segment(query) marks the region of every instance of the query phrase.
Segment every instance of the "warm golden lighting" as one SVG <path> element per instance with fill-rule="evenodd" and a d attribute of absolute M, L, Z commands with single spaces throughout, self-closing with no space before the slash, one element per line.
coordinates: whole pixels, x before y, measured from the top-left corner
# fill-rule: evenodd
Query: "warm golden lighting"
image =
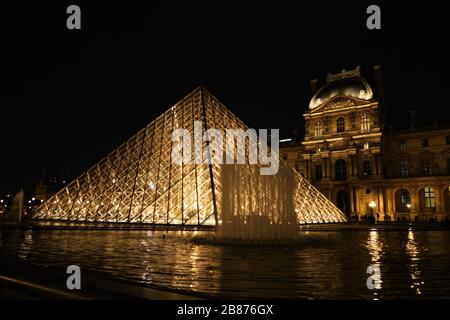
<path fill-rule="evenodd" d="M 372 276 L 376 284 L 376 289 L 380 289 L 382 288 L 381 265 L 381 260 L 383 253 L 384 246 L 379 239 L 378 231 L 374 229 L 370 231 L 369 236 L 366 242 L 366 247 L 368 250 L 371 260 L 371 264 L 372 268 L 375 268 L 380 271 L 375 273 Z M 374 292 L 374 295 L 377 296 L 377 292 Z M 378 300 L 378 298 L 374 297 L 374 300 Z"/>
<path fill-rule="evenodd" d="M 202 88 L 198 88 L 160 116 L 78 178 L 69 184 L 38 208 L 33 218 L 38 219 L 131 223 L 142 223 L 184 225 L 216 225 L 222 214 L 222 201 L 221 169 L 219 165 L 209 165 L 204 163 L 186 164 L 174 164 L 172 157 L 173 146 L 172 134 L 177 127 L 177 123 L 189 132 L 194 132 L 194 122 L 202 121 L 205 128 L 214 128 L 224 132 L 228 129 L 248 129 L 240 120 L 206 90 Z M 337 207 L 297 172 L 290 169 L 295 180 L 293 211 L 297 223 L 345 222 L 345 217 Z M 250 201 L 236 202 L 232 207 L 244 213 L 269 214 L 280 211 L 280 207 L 289 205 L 280 201 L 270 203 L 256 200 L 268 198 L 261 194 L 258 199 L 254 198 Z M 249 170 L 246 175 L 251 180 L 248 185 L 258 191 L 258 179 L 254 178 Z M 282 186 L 275 181 L 268 191 L 277 193 Z M 281 160 L 280 165 L 284 168 L 289 167 Z"/>
<path fill-rule="evenodd" d="M 419 257 L 420 252 L 418 248 L 417 241 L 415 240 L 413 231 L 410 230 L 408 233 L 406 247 L 406 251 L 409 256 L 411 261 L 410 268 L 410 275 L 412 282 L 411 289 L 415 290 L 416 295 L 421 295 L 421 286 L 425 283 L 420 280 L 421 272 L 419 268 L 419 263 L 420 259 Z"/>

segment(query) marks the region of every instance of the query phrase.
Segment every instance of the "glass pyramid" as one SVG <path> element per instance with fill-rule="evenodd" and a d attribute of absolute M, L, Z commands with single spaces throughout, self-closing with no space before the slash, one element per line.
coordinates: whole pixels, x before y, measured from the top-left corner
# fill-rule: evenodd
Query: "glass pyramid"
<path fill-rule="evenodd" d="M 131 138 L 61 190 L 40 206 L 34 214 L 33 219 L 48 220 L 92 222 L 142 223 L 169 225 L 218 225 L 221 214 L 221 176 L 222 166 L 214 164 L 190 164 L 176 165 L 171 162 L 172 142 L 171 134 L 175 128 L 184 128 L 192 132 L 194 127 L 194 121 L 202 121 L 204 130 L 214 127 L 223 131 L 227 128 L 247 130 L 247 126 L 204 88 L 199 87 L 153 121 Z M 294 193 L 294 205 L 298 223 L 345 222 L 345 217 L 337 207 L 300 175 L 294 171 L 296 186 Z M 281 159 L 280 166 L 287 167 Z M 205 149 L 207 142 L 202 142 Z"/>

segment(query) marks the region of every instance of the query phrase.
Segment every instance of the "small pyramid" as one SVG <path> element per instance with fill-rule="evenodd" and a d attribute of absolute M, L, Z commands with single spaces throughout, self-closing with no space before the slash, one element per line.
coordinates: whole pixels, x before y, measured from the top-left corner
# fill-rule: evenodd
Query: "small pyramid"
<path fill-rule="evenodd" d="M 33 219 L 48 220 L 92 222 L 142 223 L 168 225 L 216 225 L 220 222 L 221 208 L 221 166 L 214 164 L 188 164 L 176 165 L 171 161 L 172 147 L 172 132 L 178 128 L 184 128 L 193 133 L 195 121 L 201 121 L 204 130 L 211 128 L 219 129 L 224 133 L 227 128 L 248 130 L 247 126 L 204 88 L 199 87 L 161 115 L 136 134 L 49 199 L 35 211 Z M 297 172 L 293 170 L 297 187 L 294 193 L 294 205 L 298 223 L 311 223 L 342 222 L 346 219 L 339 209 Z M 204 149 L 207 142 L 201 142 Z M 286 166 L 282 160 L 279 166 Z"/>

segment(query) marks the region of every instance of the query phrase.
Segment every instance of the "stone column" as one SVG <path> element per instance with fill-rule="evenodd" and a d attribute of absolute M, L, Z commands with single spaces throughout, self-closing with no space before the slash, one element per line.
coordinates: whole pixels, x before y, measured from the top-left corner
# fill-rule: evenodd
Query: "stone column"
<path fill-rule="evenodd" d="M 384 206 L 382 200 L 382 187 L 377 186 L 376 188 L 377 192 L 377 204 L 378 208 L 377 212 L 379 215 L 380 222 L 381 221 L 383 221 L 384 210 Z"/>
<path fill-rule="evenodd" d="M 384 169 L 382 157 L 378 156 L 378 161 L 379 171 L 379 175 L 383 177 L 384 177 Z"/>
<path fill-rule="evenodd" d="M 358 176 L 358 172 L 357 168 L 358 168 L 356 161 L 356 157 L 353 153 L 350 157 L 352 165 L 352 177 L 354 177 L 356 178 L 357 174 Z"/>
<path fill-rule="evenodd" d="M 388 215 L 387 201 L 386 196 L 386 189 L 384 186 L 382 189 L 382 196 L 383 210 L 383 214 L 384 220 L 386 220 Z"/>
<path fill-rule="evenodd" d="M 334 171 L 335 167 L 333 162 L 333 158 L 330 157 L 329 160 L 329 164 L 328 162 L 329 168 L 329 179 L 331 180 L 335 180 L 335 173 Z"/>
<path fill-rule="evenodd" d="M 323 161 L 323 166 L 322 170 L 323 174 L 323 180 L 328 180 L 329 173 L 328 166 L 328 158 L 324 158 Z"/>
<path fill-rule="evenodd" d="M 394 188 L 390 188 L 387 193 L 388 204 L 389 212 L 391 216 L 392 221 L 395 221 L 397 218 L 397 214 L 395 210 L 395 203 Z"/>
<path fill-rule="evenodd" d="M 379 170 L 379 156 L 380 155 L 376 154 L 374 156 L 374 167 L 375 175 L 378 176 L 380 175 Z"/>
<path fill-rule="evenodd" d="M 410 194 L 411 200 L 411 206 L 410 213 L 411 221 L 413 221 L 420 211 L 420 200 L 419 198 L 420 196 L 417 189 L 415 188 L 413 189 L 412 189 Z"/>
<path fill-rule="evenodd" d="M 358 213 L 360 217 L 361 215 L 361 206 L 360 201 L 361 203 L 361 198 L 359 194 L 360 190 L 358 188 L 354 188 L 354 193 L 356 200 L 356 208 L 355 208 L 357 213 Z"/>
<path fill-rule="evenodd" d="M 328 179 L 331 180 L 332 180 L 333 175 L 331 161 L 332 163 L 332 160 L 331 155 L 328 159 L 327 157 L 327 163 L 328 169 L 327 167 L 328 173 Z"/>
<path fill-rule="evenodd" d="M 331 180 L 332 176 L 331 175 L 331 157 L 327 157 L 329 158 L 326 158 L 326 162 L 327 174 L 327 179 L 330 180 Z"/>
<path fill-rule="evenodd" d="M 344 160 L 346 160 L 347 172 L 347 178 L 353 178 L 353 168 L 351 158 L 351 156 L 346 159 Z"/>
<path fill-rule="evenodd" d="M 305 177 L 309 182 L 310 180 L 310 160 L 308 159 L 306 159 L 304 163 L 305 171 Z"/>
<path fill-rule="evenodd" d="M 355 211 L 354 204 L 354 187 L 352 186 L 348 189 L 350 189 L 350 195 L 349 193 L 350 201 L 350 211 L 353 216 Z"/>
<path fill-rule="evenodd" d="M 436 220 L 439 221 L 444 219 L 445 218 L 444 199 L 442 192 L 442 191 L 439 185 L 437 185 L 433 188 L 435 188 L 435 192 L 436 210 Z"/>

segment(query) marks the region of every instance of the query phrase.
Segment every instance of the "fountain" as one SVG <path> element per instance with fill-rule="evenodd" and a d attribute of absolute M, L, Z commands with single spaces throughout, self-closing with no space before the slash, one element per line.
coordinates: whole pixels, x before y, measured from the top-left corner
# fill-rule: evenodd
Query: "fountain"
<path fill-rule="evenodd" d="M 6 212 L 5 217 L 5 221 L 9 223 L 21 223 L 22 221 L 22 216 L 24 208 L 24 193 L 22 189 L 12 198 L 11 205 L 8 211 Z"/>
<path fill-rule="evenodd" d="M 261 175 L 258 165 L 221 165 L 221 211 L 218 228 L 214 237 L 203 237 L 203 241 L 225 244 L 235 243 L 266 244 L 286 243 L 298 238 L 298 231 L 297 216 L 294 206 L 294 193 L 296 189 L 296 181 L 292 170 L 282 165 L 276 175 Z"/>
<path fill-rule="evenodd" d="M 297 237 L 297 227 L 296 214 L 294 208 L 294 192 L 296 188 L 295 178 L 290 168 L 281 167 L 276 175 L 261 175 L 257 165 L 222 165 L 222 195 L 222 213 L 218 231 L 219 237 L 246 240 L 250 239 L 257 240 L 291 239 Z"/>

